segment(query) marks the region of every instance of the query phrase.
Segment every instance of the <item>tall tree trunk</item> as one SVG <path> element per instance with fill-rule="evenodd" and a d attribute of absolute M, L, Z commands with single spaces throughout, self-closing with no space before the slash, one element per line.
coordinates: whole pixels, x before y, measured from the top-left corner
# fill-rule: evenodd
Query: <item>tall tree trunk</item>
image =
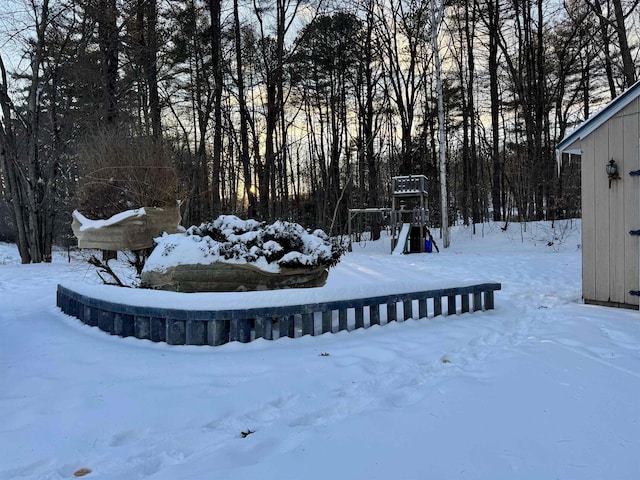
<path fill-rule="evenodd" d="M 12 106 L 8 91 L 7 74 L 2 56 L 0 56 L 0 70 L 2 83 L 0 85 L 0 104 L 2 108 L 2 118 L 0 122 L 0 158 L 6 184 L 7 199 L 15 229 L 17 247 L 23 264 L 31 263 L 31 258 L 27 228 L 27 220 L 28 212 L 26 206 L 25 195 L 20 176 L 15 130 L 12 118 Z"/>
<path fill-rule="evenodd" d="M 47 195 L 52 186 L 46 170 L 42 168 L 41 149 L 41 96 L 44 90 L 41 76 L 45 53 L 45 32 L 49 23 L 49 0 L 44 0 L 39 7 L 39 11 L 34 10 L 36 34 L 30 54 L 30 75 L 28 79 L 26 106 L 23 113 L 14 109 L 8 94 L 7 76 L 4 64 L 0 58 L 0 68 L 2 75 L 2 85 L 0 89 L 0 101 L 2 105 L 3 125 L 0 131 L 0 154 L 7 183 L 8 194 L 16 229 L 19 250 L 22 263 L 38 263 L 51 260 L 51 249 L 53 230 L 53 224 L 49 218 L 54 207 L 48 202 Z M 12 119 L 13 114 L 19 116 L 24 129 L 26 148 L 24 155 L 25 166 L 21 168 L 15 129 Z"/>
<path fill-rule="evenodd" d="M 480 222 L 480 187 L 478 179 L 478 162 L 476 132 L 476 120 L 474 88 L 475 84 L 475 59 L 474 55 L 475 47 L 474 42 L 475 34 L 476 12 L 476 1 L 474 0 L 471 7 L 473 11 L 469 12 L 469 4 L 465 8 L 465 34 L 467 46 L 468 82 L 467 88 L 468 102 L 468 113 L 470 134 L 469 145 L 469 167 L 470 193 L 472 216 L 472 221 L 474 225 L 474 234 L 475 232 L 475 224 Z"/>
<path fill-rule="evenodd" d="M 460 99 L 462 118 L 462 195 L 460 209 L 464 226 L 468 225 L 470 217 L 469 210 L 472 202 L 470 198 L 471 196 L 472 181 L 469 139 L 470 107 L 467 97 L 468 92 L 469 82 L 465 75 L 470 75 L 465 70 L 465 63 L 463 58 L 463 54 L 465 50 L 465 43 L 463 35 L 467 30 L 467 24 L 463 27 L 460 23 L 463 20 L 458 20 L 459 32 L 460 55 L 457 61 L 460 78 Z M 467 13 L 468 5 L 465 5 L 465 16 L 464 21 L 467 22 Z M 458 176 L 454 174 L 454 191 L 456 191 L 455 180 Z"/>
<path fill-rule="evenodd" d="M 283 83 L 282 72 L 284 61 L 285 10 L 286 6 L 284 0 L 276 0 L 276 20 L 275 51 L 274 58 L 263 49 L 264 62 L 266 66 L 266 93 L 267 103 L 264 162 L 261 167 L 259 187 L 260 193 L 259 202 L 262 218 L 270 218 L 273 214 L 273 198 L 275 194 L 275 178 L 276 158 L 278 151 L 276 146 L 277 140 L 277 130 L 282 106 L 280 102 L 283 97 Z"/>
<path fill-rule="evenodd" d="M 603 14 L 602 8 L 599 0 L 595 0 L 590 5 L 598 17 L 600 30 L 602 37 L 602 46 L 604 54 L 605 70 L 610 92 L 611 99 L 614 99 L 617 95 L 616 86 L 613 72 L 612 61 L 612 57 L 610 51 L 611 40 L 609 34 L 609 23 L 607 19 Z"/>
<path fill-rule="evenodd" d="M 149 92 L 149 107 L 153 137 L 157 139 L 161 138 L 162 134 L 161 115 L 158 86 L 158 79 L 157 56 L 158 52 L 157 29 L 157 0 L 146 0 L 146 17 L 147 21 L 146 26 L 147 39 L 144 58 L 146 79 Z"/>
<path fill-rule="evenodd" d="M 368 207 L 379 207 L 378 178 L 378 167 L 374 150 L 374 143 L 375 139 L 374 128 L 374 120 L 375 116 L 374 105 L 375 88 L 373 74 L 373 42 L 374 2 L 371 0 L 367 2 L 365 48 L 363 62 L 365 82 L 365 106 L 363 114 L 363 131 L 364 143 L 363 148 L 368 170 Z M 381 235 L 381 229 L 379 216 L 375 213 L 371 220 L 371 240 L 378 240 Z M 363 184 L 360 188 L 364 188 Z"/>
<path fill-rule="evenodd" d="M 441 205 L 441 228 L 444 248 L 450 247 L 450 236 L 448 216 L 448 193 L 447 188 L 446 165 L 445 122 L 444 102 L 442 80 L 442 69 L 439 48 L 440 48 L 438 36 L 439 28 L 443 18 L 444 10 L 444 0 L 436 0 L 431 7 L 431 37 L 433 49 L 436 83 L 436 92 L 438 100 L 438 111 L 439 131 L 438 135 L 439 151 L 439 169 L 440 183 Z"/>
<path fill-rule="evenodd" d="M 267 104 L 265 142 L 265 150 L 264 161 L 260 168 L 259 175 L 259 196 L 260 214 L 263 219 L 270 218 L 272 214 L 272 206 L 271 195 L 273 195 L 273 190 L 271 186 L 276 162 L 275 160 L 276 152 L 276 133 L 279 116 L 278 93 L 278 78 L 280 75 L 280 67 L 277 63 L 282 59 L 275 58 L 276 65 L 272 68 L 267 66 L 267 83 L 266 88 Z"/>
<path fill-rule="evenodd" d="M 500 159 L 499 138 L 500 123 L 499 118 L 499 112 L 500 104 L 498 78 L 498 56 L 500 0 L 490 0 L 488 4 L 489 48 L 489 58 L 490 102 L 492 133 L 492 139 L 491 152 L 493 169 L 492 176 L 492 186 L 491 190 L 493 213 L 493 221 L 500 221 L 502 205 L 501 198 L 501 189 L 502 167 Z"/>
<path fill-rule="evenodd" d="M 623 72 L 625 80 L 625 87 L 627 88 L 635 83 L 636 79 L 635 65 L 633 61 L 625 27 L 625 17 L 622 6 L 621 0 L 612 0 L 614 8 L 615 20 L 615 28 L 619 43 L 623 66 Z"/>
<path fill-rule="evenodd" d="M 255 191 L 253 185 L 250 164 L 249 141 L 248 127 L 249 119 L 249 114 L 245 95 L 245 91 L 243 67 L 241 33 L 238 0 L 234 0 L 234 29 L 236 56 L 236 68 L 238 95 L 238 101 L 240 112 L 240 156 L 243 169 L 244 182 L 244 186 L 248 201 L 248 218 L 256 218 L 257 214 L 257 208 Z"/>
<path fill-rule="evenodd" d="M 220 181 L 220 174 L 223 144 L 222 139 L 222 100 L 223 84 L 221 16 L 221 0 L 209 0 L 209 9 L 211 24 L 211 39 L 212 57 L 213 81 L 214 81 L 213 108 L 214 131 L 213 144 L 211 178 L 211 192 L 213 216 L 218 216 L 221 212 Z"/>
<path fill-rule="evenodd" d="M 119 39 L 117 21 L 118 14 L 116 0 L 99 0 L 99 5 L 97 13 L 99 45 L 102 56 L 102 76 L 103 98 L 102 104 L 104 121 L 107 125 L 111 126 L 115 125 L 117 116 L 117 85 L 118 69 Z"/>
<path fill-rule="evenodd" d="M 38 263 L 51 260 L 51 252 L 44 251 L 44 246 L 48 243 L 45 238 L 53 233 L 45 230 L 45 219 L 47 215 L 48 205 L 44 205 L 46 183 L 48 179 L 44 178 L 40 157 L 41 113 L 41 97 L 43 89 L 41 82 L 41 70 L 44 60 L 46 42 L 45 33 L 49 19 L 49 0 L 44 0 L 41 6 L 41 12 L 37 29 L 37 40 L 31 56 L 31 72 L 25 124 L 28 144 L 28 177 L 25 183 L 28 209 L 29 239 L 29 245 L 32 263 Z"/>

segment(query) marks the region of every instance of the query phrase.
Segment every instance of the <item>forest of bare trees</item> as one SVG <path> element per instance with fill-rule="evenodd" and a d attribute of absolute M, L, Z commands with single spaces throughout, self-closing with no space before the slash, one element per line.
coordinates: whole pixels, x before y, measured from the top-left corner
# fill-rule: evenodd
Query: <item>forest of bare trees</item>
<path fill-rule="evenodd" d="M 334 234 L 346 232 L 349 208 L 390 206 L 390 177 L 418 173 L 429 178 L 432 225 L 549 219 L 580 215 L 579 168 L 572 162 L 556 163 L 555 145 L 569 130 L 638 80 L 640 57 L 640 0 L 173 0 L 7 0 L 0 9 L 0 192 L 0 239 L 16 241 L 23 263 L 50 261 L 52 244 L 68 235 L 71 211 L 76 208 L 101 218 L 129 208 L 166 205 L 180 200 L 185 225 L 198 224 L 224 212 L 264 220 L 287 219 Z M 366 226 L 376 238 L 384 219 L 372 216 Z"/>

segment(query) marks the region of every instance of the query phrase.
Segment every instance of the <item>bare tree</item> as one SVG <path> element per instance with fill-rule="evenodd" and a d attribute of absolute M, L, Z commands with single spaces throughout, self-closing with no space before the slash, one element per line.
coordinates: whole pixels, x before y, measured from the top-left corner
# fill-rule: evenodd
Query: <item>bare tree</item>
<path fill-rule="evenodd" d="M 238 93 L 237 97 L 240 114 L 239 118 L 240 126 L 240 155 L 243 172 L 243 179 L 245 191 L 248 199 L 248 218 L 255 218 L 257 215 L 257 208 L 256 197 L 252 179 L 250 160 L 249 133 L 248 129 L 250 118 L 245 94 L 244 65 L 242 53 L 242 46 L 240 22 L 240 14 L 238 0 L 234 0 L 233 4 L 234 26 L 234 33 L 236 60 L 236 81 Z"/>
<path fill-rule="evenodd" d="M 2 161 L 3 175 L 6 181 L 7 199 L 11 208 L 11 215 L 15 228 L 17 244 L 22 263 L 31 263 L 30 243 L 28 233 L 28 219 L 29 214 L 25 198 L 25 193 L 24 177 L 18 162 L 17 142 L 14 121 L 14 108 L 9 95 L 7 76 L 5 65 L 0 54 L 0 69 L 2 75 L 0 89 L 0 101 L 3 117 L 0 126 L 0 157 Z"/>
<path fill-rule="evenodd" d="M 633 0 L 629 3 L 627 12 L 625 12 L 622 0 L 608 0 L 606 6 L 606 10 L 602 8 L 602 0 L 586 0 L 587 3 L 599 18 L 604 44 L 605 61 L 610 65 L 613 61 L 609 47 L 608 27 L 611 26 L 614 30 L 618 40 L 619 54 L 622 61 L 622 72 L 624 80 L 622 88 L 627 88 L 634 84 L 637 78 L 636 69 L 631 52 L 627 31 L 625 24 L 627 17 L 633 13 L 640 3 L 640 0 Z M 607 73 L 608 73 L 612 98 L 616 97 L 613 75 L 609 66 Z"/>
<path fill-rule="evenodd" d="M 44 116 L 42 107 L 44 86 L 47 81 L 45 73 L 46 33 L 50 23 L 49 0 L 44 0 L 41 5 L 32 4 L 34 21 L 35 37 L 30 45 L 29 58 L 29 72 L 25 75 L 26 85 L 26 95 L 23 106 L 17 107 L 12 101 L 9 95 L 7 72 L 4 63 L 0 57 L 1 82 L 0 87 L 0 101 L 3 117 L 0 132 L 0 151 L 4 175 L 7 180 L 7 192 L 17 235 L 17 241 L 22 263 L 38 263 L 51 260 L 53 225 L 51 218 L 54 213 L 55 202 L 53 198 L 57 171 L 57 159 L 51 159 L 42 146 Z"/>
<path fill-rule="evenodd" d="M 489 51 L 488 64 L 490 91 L 491 133 L 492 182 L 491 193 L 493 213 L 493 221 L 499 221 L 502 217 L 502 209 L 504 206 L 502 203 L 502 166 L 500 158 L 500 123 L 499 114 L 500 106 L 499 89 L 498 68 L 499 64 L 498 60 L 500 35 L 500 18 L 501 4 L 500 0 L 488 0 L 486 3 L 486 16 L 480 16 L 484 19 L 488 32 L 488 47 Z"/>
<path fill-rule="evenodd" d="M 212 206 L 214 216 L 221 213 L 220 182 L 220 173 L 223 143 L 222 142 L 223 135 L 222 115 L 223 73 L 222 42 L 221 0 L 208 0 L 211 25 L 211 43 L 213 79 L 213 117 L 214 127 L 213 150 L 212 154 L 213 158 L 211 173 L 211 184 Z"/>
<path fill-rule="evenodd" d="M 435 68 L 436 86 L 436 92 L 438 103 L 438 123 L 439 169 L 441 204 L 441 233 L 443 240 L 443 247 L 447 249 L 450 245 L 450 234 L 448 214 L 447 168 L 446 158 L 445 125 L 444 98 L 442 80 L 442 68 L 440 54 L 440 48 L 439 33 L 445 10 L 444 0 L 432 0 L 431 9 L 431 39 L 433 50 Z"/>
<path fill-rule="evenodd" d="M 364 30 L 362 45 L 362 54 L 360 73 L 362 81 L 363 92 L 360 98 L 359 114 L 362 130 L 362 137 L 360 141 L 360 151 L 363 165 L 366 164 L 368 179 L 367 206 L 372 207 L 379 207 L 381 198 L 378 159 L 375 150 L 375 142 L 379 128 L 376 125 L 376 119 L 379 114 L 375 109 L 374 103 L 381 78 L 381 72 L 377 71 L 374 62 L 376 56 L 374 35 L 375 29 L 374 0 L 366 0 L 363 6 L 365 11 Z M 376 240 L 380 238 L 381 230 L 379 216 L 374 214 L 371 225 L 371 240 Z M 362 181 L 361 188 L 364 186 Z"/>
<path fill-rule="evenodd" d="M 130 39 L 133 60 L 139 69 L 136 81 L 138 85 L 140 104 L 139 109 L 142 113 L 143 134 L 152 136 L 158 140 L 162 136 L 161 113 L 158 80 L 158 68 L 157 61 L 159 45 L 157 28 L 158 18 L 158 9 L 157 0 L 136 0 L 131 15 L 132 19 L 128 22 L 129 30 L 128 35 Z"/>
<path fill-rule="evenodd" d="M 118 85 L 119 53 L 120 46 L 118 22 L 118 8 L 115 0 L 97 0 L 97 5 L 91 9 L 98 24 L 98 38 L 100 50 L 102 57 L 102 65 L 103 119 L 106 124 L 111 125 L 115 124 L 117 116 L 118 91 L 117 87 Z"/>
<path fill-rule="evenodd" d="M 421 65 L 420 59 L 423 54 L 426 41 L 424 27 L 427 22 L 426 18 L 427 12 L 425 5 L 419 2 L 407 2 L 403 0 L 392 0 L 381 15 L 380 24 L 381 45 L 387 45 L 384 50 L 386 74 L 385 78 L 389 86 L 389 97 L 395 104 L 400 121 L 401 141 L 399 159 L 399 174 L 412 174 L 417 166 L 413 166 L 414 146 L 413 138 L 420 94 L 426 73 L 420 69 Z"/>

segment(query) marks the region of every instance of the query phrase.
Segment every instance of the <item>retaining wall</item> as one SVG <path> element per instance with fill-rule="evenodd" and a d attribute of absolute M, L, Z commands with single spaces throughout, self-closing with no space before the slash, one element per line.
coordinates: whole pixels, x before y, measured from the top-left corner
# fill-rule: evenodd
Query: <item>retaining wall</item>
<path fill-rule="evenodd" d="M 469 286 L 318 303 L 262 308 L 223 310 L 186 310 L 135 306 L 110 302 L 86 296 L 59 285 L 57 292 L 57 305 L 63 312 L 113 335 L 143 339 L 177 345 L 220 345 L 231 341 L 248 342 L 260 338 L 271 340 L 283 337 L 294 338 L 309 334 L 314 335 L 386 324 L 394 321 L 398 322 L 413 318 L 423 318 L 494 309 L 494 291 L 502 289 L 500 283 L 485 283 Z"/>

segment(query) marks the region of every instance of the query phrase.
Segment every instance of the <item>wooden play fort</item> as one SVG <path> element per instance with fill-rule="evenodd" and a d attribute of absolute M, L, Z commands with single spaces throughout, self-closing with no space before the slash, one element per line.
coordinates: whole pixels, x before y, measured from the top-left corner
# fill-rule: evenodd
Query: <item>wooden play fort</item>
<path fill-rule="evenodd" d="M 423 174 L 392 177 L 392 208 L 390 214 L 392 239 L 391 246 L 392 254 L 409 253 L 420 253 L 430 251 L 431 243 L 428 233 L 428 201 L 427 178 Z"/>
<path fill-rule="evenodd" d="M 357 215 L 368 214 L 389 216 L 391 232 L 391 254 L 416 253 L 431 252 L 432 248 L 438 249 L 429 233 L 428 224 L 428 199 L 427 178 L 423 175 L 408 175 L 392 177 L 392 208 L 359 208 L 349 209 L 348 233 L 350 238 L 352 233 L 352 222 Z"/>

